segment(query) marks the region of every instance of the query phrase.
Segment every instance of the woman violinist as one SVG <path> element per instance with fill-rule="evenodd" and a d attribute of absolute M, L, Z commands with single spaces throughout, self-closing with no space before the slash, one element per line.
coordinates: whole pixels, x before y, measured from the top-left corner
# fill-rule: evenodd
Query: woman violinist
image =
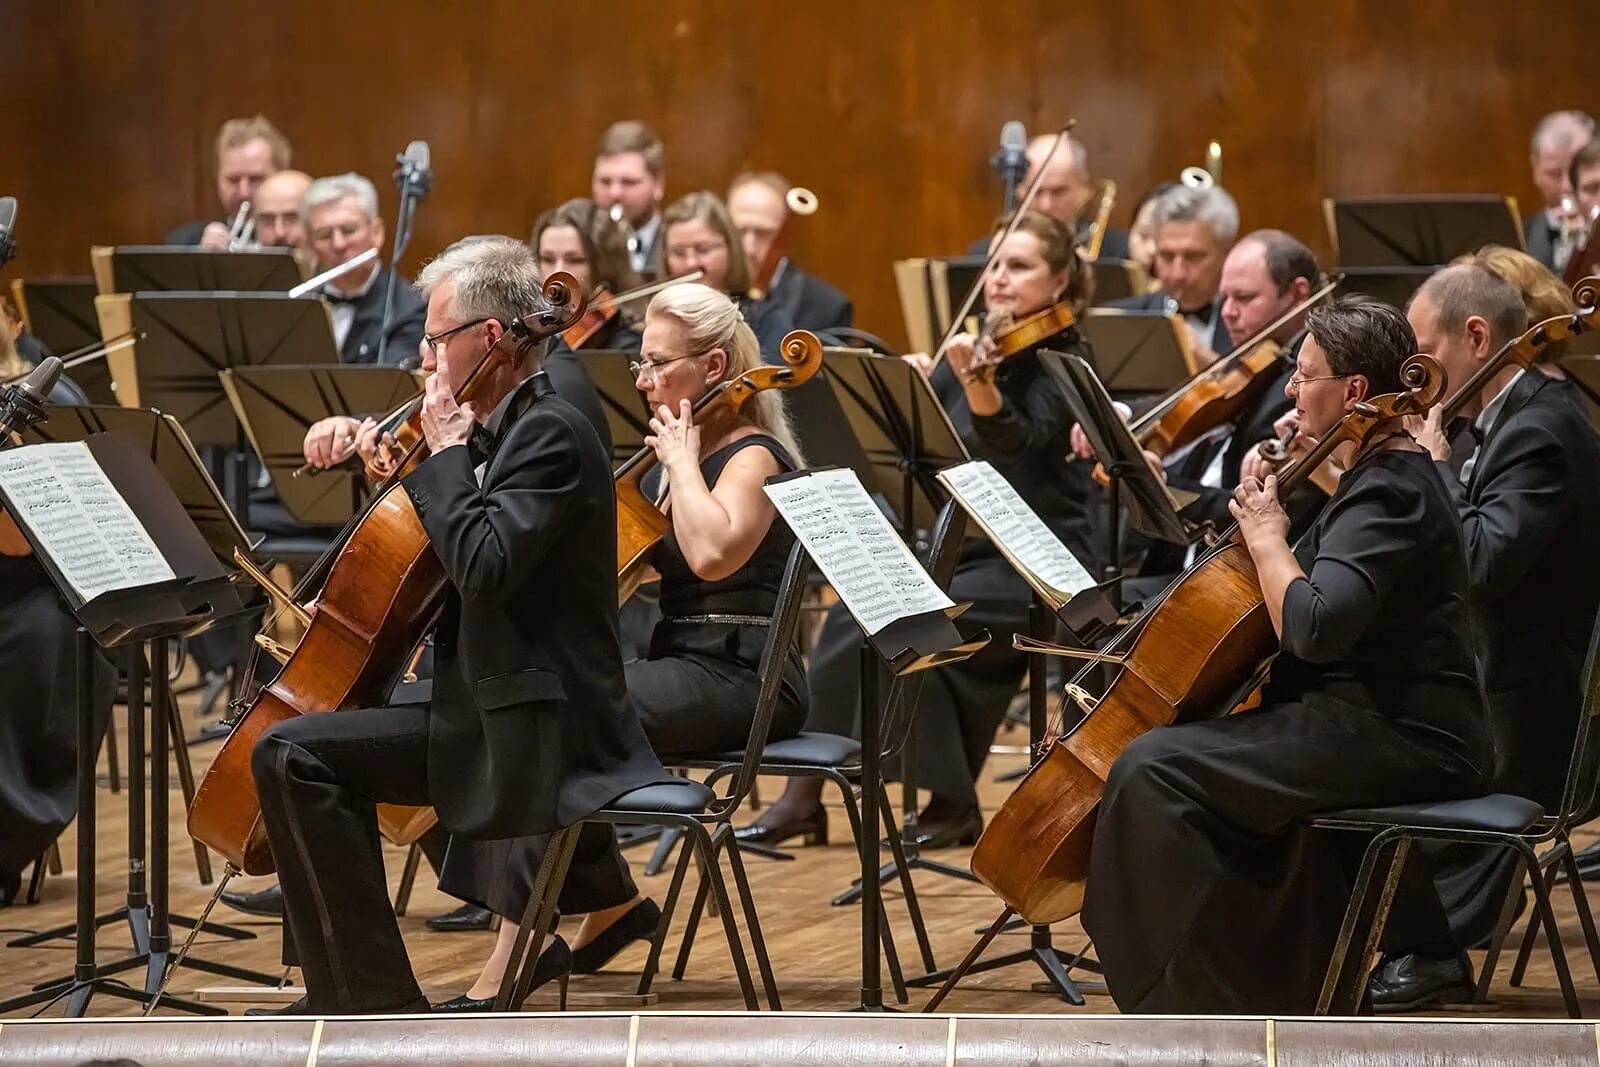
<path fill-rule="evenodd" d="M 990 461 L 1087 566 L 1096 559 L 1090 505 L 1095 493 L 1086 465 L 1066 463 L 1072 420 L 1066 400 L 1037 357 L 1038 349 L 1082 349 L 1071 325 L 995 363 L 1006 337 L 956 335 L 947 346 L 948 358 L 936 366 L 923 353 L 905 357 L 924 370 L 952 423 L 973 457 Z M 973 659 L 936 671 L 936 683 L 925 686 L 918 714 L 918 781 L 933 794 L 918 822 L 925 848 L 972 842 L 982 826 L 974 784 L 1006 709 L 1025 673 L 1026 657 L 1011 648 L 1010 634 L 1026 630 L 1030 592 L 988 539 L 968 539 L 950 593 L 955 600 L 975 602 L 965 618 L 989 629 L 996 639 Z M 1072 232 L 1051 216 L 1029 211 L 996 249 L 992 268 L 982 284 L 991 322 L 1020 320 L 1063 304 L 1070 308 L 1087 302 L 1088 273 L 1075 254 Z M 829 613 L 810 667 L 812 729 L 848 735 L 856 730 L 858 627 L 840 607 Z M 772 844 L 800 834 L 819 837 L 825 825 L 820 779 L 791 779 L 783 796 L 753 824 L 736 831 L 742 839 Z"/>
<path fill-rule="evenodd" d="M 529 242 L 538 259 L 540 273 L 547 276 L 558 270 L 572 274 L 590 295 L 590 306 L 583 322 L 553 339 L 547 358 L 568 358 L 575 349 L 637 352 L 640 340 L 637 328 L 638 313 L 632 305 L 611 303 L 609 299 L 636 287 L 642 283 L 629 258 L 627 236 L 622 227 L 587 198 L 574 198 L 538 216 Z"/>
<path fill-rule="evenodd" d="M 757 695 L 759 662 L 793 537 L 762 490 L 764 479 L 803 466 L 779 394 L 763 391 L 738 417 L 716 404 L 697 422 L 689 416 L 693 403 L 719 384 L 761 364 L 754 335 L 730 298 L 704 285 L 684 282 L 659 292 L 648 305 L 636 383 L 654 414 L 648 439 L 665 473 L 670 531 L 650 560 L 660 577 L 661 620 L 655 627 L 647 655 L 626 663 L 628 702 L 658 754 L 742 749 L 747 738 Z M 582 833 L 559 905 L 566 916 L 584 915 L 568 956 L 561 948 L 540 959 L 536 981 L 571 971 L 592 974 L 631 942 L 652 936 L 661 913 L 635 886 L 608 825 L 588 825 Z M 472 989 L 435 1010 L 487 1010 L 498 986 L 537 871 L 542 840 L 452 843 L 440 888 L 479 901 L 512 921 L 503 923 L 497 947 Z M 807 692 L 799 650 L 791 648 L 771 737 L 773 741 L 797 735 L 806 720 Z"/>
<path fill-rule="evenodd" d="M 1465 564 L 1454 504 L 1432 461 L 1396 421 L 1376 429 L 1358 454 L 1350 442 L 1338 447 L 1347 472 L 1310 532 L 1291 550 L 1275 479 L 1244 478 L 1232 506 L 1280 646 L 1258 709 L 1151 731 L 1129 745 L 1111 767 L 1095 828 L 1082 921 L 1094 941 L 1111 992 L 1121 1011 L 1309 1014 L 1314 1006 L 1347 899 L 1346 841 L 1302 826 L 1301 819 L 1325 809 L 1478 796 L 1486 787 L 1487 736 L 1470 641 Z M 1401 391 L 1400 367 L 1415 351 L 1416 339 L 1401 312 L 1377 302 L 1346 298 L 1313 311 L 1288 389 L 1305 429 L 1320 439 L 1367 397 Z M 1449 932 L 1435 899 L 1433 913 L 1407 916 L 1408 930 Z"/>

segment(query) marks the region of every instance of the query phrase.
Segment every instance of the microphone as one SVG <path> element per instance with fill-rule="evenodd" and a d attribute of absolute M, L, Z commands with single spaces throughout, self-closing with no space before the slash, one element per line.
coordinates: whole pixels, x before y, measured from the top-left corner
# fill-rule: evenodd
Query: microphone
<path fill-rule="evenodd" d="M 51 356 L 46 358 L 23 381 L 0 391 L 0 447 L 7 447 L 12 434 L 44 419 L 44 406 L 46 399 L 60 377 L 64 363 L 57 357 Z"/>
<path fill-rule="evenodd" d="M 426 140 L 415 140 L 410 142 L 403 153 L 396 157 L 397 169 L 395 173 L 395 181 L 403 193 L 409 187 L 416 197 L 420 198 L 426 195 L 431 187 L 432 178 L 430 148 Z"/>
<path fill-rule="evenodd" d="M 1026 155 L 1027 135 L 1024 124 L 1016 119 L 1003 123 L 1000 138 L 1000 148 L 990 160 L 991 165 L 1004 182 L 1005 210 L 1009 212 L 1015 208 L 1018 188 L 1024 183 L 1028 167 Z"/>
<path fill-rule="evenodd" d="M 0 197 L 0 267 L 14 258 L 15 244 L 12 234 L 17 210 L 17 201 L 13 196 Z"/>

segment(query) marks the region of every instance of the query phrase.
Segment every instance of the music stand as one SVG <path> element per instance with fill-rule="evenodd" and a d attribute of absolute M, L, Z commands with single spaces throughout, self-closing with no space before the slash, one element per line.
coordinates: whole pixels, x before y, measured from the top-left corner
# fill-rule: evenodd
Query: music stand
<path fill-rule="evenodd" d="M 1340 288 L 1343 292 L 1360 294 L 1401 309 L 1406 307 L 1411 297 L 1430 276 L 1438 270 L 1438 266 L 1390 266 L 1362 267 L 1342 267 L 1344 279 Z"/>
<path fill-rule="evenodd" d="M 242 252 L 165 245 L 159 246 L 98 246 L 91 248 L 91 265 L 100 295 L 157 291 L 211 292 L 236 291 L 285 293 L 307 279 L 308 271 L 291 249 L 271 248 Z"/>
<path fill-rule="evenodd" d="M 303 444 L 307 430 L 315 421 L 332 416 L 382 416 L 419 394 L 420 382 L 416 373 L 394 367 L 330 365 L 242 366 L 222 371 L 218 378 L 247 439 L 264 466 L 274 492 L 295 521 L 311 526 L 341 526 L 356 513 L 369 495 L 370 487 L 361 468 L 348 465 L 296 475 L 304 463 Z"/>
<path fill-rule="evenodd" d="M 647 404 L 636 384 L 636 377 L 629 365 L 640 358 L 637 353 L 614 350 L 580 350 L 578 354 L 597 392 L 606 416 L 612 442 L 612 465 L 618 465 L 630 458 L 643 447 L 643 437 L 649 434 Z"/>
<path fill-rule="evenodd" d="M 60 355 L 100 343 L 101 337 L 94 306 L 96 288 L 92 278 L 42 278 L 32 280 L 14 279 L 11 284 L 13 298 L 28 330 L 54 354 Z M 71 379 L 81 387 L 92 403 L 115 403 L 109 373 L 102 360 L 92 360 L 70 369 Z"/>
<path fill-rule="evenodd" d="M 1077 325 L 1106 389 L 1113 394 L 1131 396 L 1163 393 L 1192 376 L 1197 370 L 1184 323 L 1180 316 L 1159 311 L 1091 307 L 1079 319 Z"/>
<path fill-rule="evenodd" d="M 1348 273 L 1350 266 L 1435 267 L 1490 243 L 1523 250 L 1524 242 L 1515 198 L 1490 194 L 1434 194 L 1328 198 L 1323 201 L 1325 219 L 1337 260 Z"/>
<path fill-rule="evenodd" d="M 1132 260 L 1103 258 L 1091 261 L 1088 265 L 1093 277 L 1093 304 L 1100 305 L 1116 300 L 1142 295 L 1147 278 L 1143 268 Z"/>
<path fill-rule="evenodd" d="M 158 724 L 152 730 L 150 838 L 151 874 L 147 905 L 138 856 L 130 856 L 129 921 L 135 937 L 135 956 L 102 967 L 95 960 L 95 828 L 95 759 L 98 748 L 93 712 L 91 639 L 104 648 L 129 648 L 130 768 L 130 846 L 136 836 L 143 845 L 143 734 L 145 725 L 143 644 L 150 643 L 150 688 L 159 724 L 174 711 L 168 674 L 168 641 L 199 632 L 219 617 L 215 607 L 231 598 L 228 575 L 139 441 L 120 432 L 107 432 L 78 441 L 128 508 L 173 577 L 83 594 L 71 578 L 78 573 L 51 555 L 52 543 L 30 524 L 27 494 L 0 478 L 0 502 L 11 515 L 78 621 L 78 842 L 75 934 L 76 961 L 73 973 L 0 1005 L 0 1013 L 69 997 L 67 1015 L 82 1016 L 96 991 L 148 1005 L 165 971 L 171 945 L 168 910 L 167 728 Z M 242 969 L 198 961 L 195 968 L 258 981 L 276 979 Z M 146 985 L 136 990 L 108 976 L 140 966 L 146 967 Z M 173 1006 L 196 1013 L 226 1014 L 214 1006 L 179 1000 Z M 13 460 L 33 449 L 71 449 L 71 443 L 47 443 L 15 449 L 6 459 Z M 41 495 L 50 499 L 58 490 L 46 486 Z M 135 916 L 147 906 L 148 925 Z M 39 458 L 38 467 L 50 466 L 49 458 Z"/>

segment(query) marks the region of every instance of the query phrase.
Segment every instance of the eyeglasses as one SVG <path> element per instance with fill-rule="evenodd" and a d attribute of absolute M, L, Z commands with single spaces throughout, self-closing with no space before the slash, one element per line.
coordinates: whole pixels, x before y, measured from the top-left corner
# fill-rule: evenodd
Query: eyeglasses
<path fill-rule="evenodd" d="M 437 359 L 441 344 L 453 335 L 491 320 L 490 317 L 482 317 L 468 322 L 434 336 L 424 334 L 422 341 Z"/>
<path fill-rule="evenodd" d="M 1321 376 L 1302 376 L 1296 371 L 1289 380 L 1289 386 L 1297 390 L 1305 383 L 1326 380 L 1332 380 L 1348 378 L 1352 374 L 1333 374 Z"/>
<path fill-rule="evenodd" d="M 706 355 L 708 353 L 694 353 L 661 360 L 648 360 L 630 361 L 628 365 L 635 378 L 640 379 L 648 383 L 653 383 L 657 380 L 660 369 L 673 363 Z"/>

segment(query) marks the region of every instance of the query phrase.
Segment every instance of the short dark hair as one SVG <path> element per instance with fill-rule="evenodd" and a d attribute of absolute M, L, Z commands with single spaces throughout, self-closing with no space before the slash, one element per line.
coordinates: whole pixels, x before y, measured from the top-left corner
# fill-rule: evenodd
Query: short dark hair
<path fill-rule="evenodd" d="M 1579 175 L 1582 170 L 1590 168 L 1600 164 L 1600 138 L 1592 138 L 1574 153 L 1569 166 L 1568 176 L 1572 186 L 1575 190 L 1579 184 Z"/>
<path fill-rule="evenodd" d="M 1239 244 L 1254 242 L 1262 247 L 1268 276 L 1281 294 L 1297 279 L 1303 278 L 1314 285 L 1321 272 L 1314 253 L 1309 247 L 1287 232 L 1276 229 L 1263 229 L 1250 232 L 1240 239 Z"/>
<path fill-rule="evenodd" d="M 596 152 L 596 159 L 633 152 L 642 155 L 648 173 L 655 178 L 661 178 L 664 166 L 664 147 L 662 141 L 649 126 L 639 120 L 624 120 L 612 124 L 603 133 Z"/>
<path fill-rule="evenodd" d="M 1436 310 L 1439 328 L 1449 334 L 1460 334 L 1470 316 L 1481 316 L 1489 324 L 1491 345 L 1497 348 L 1522 334 L 1528 323 L 1527 309 L 1521 294 L 1513 284 L 1482 265 L 1474 262 L 1457 262 L 1430 276 L 1411 299 L 1425 295 Z"/>
<path fill-rule="evenodd" d="M 1416 338 L 1405 316 L 1391 305 L 1365 297 L 1345 294 L 1317 307 L 1308 314 L 1307 327 L 1311 336 L 1325 352 L 1332 373 L 1343 376 L 1362 375 L 1369 380 L 1369 396 L 1402 392 L 1401 365 L 1417 352 Z"/>

